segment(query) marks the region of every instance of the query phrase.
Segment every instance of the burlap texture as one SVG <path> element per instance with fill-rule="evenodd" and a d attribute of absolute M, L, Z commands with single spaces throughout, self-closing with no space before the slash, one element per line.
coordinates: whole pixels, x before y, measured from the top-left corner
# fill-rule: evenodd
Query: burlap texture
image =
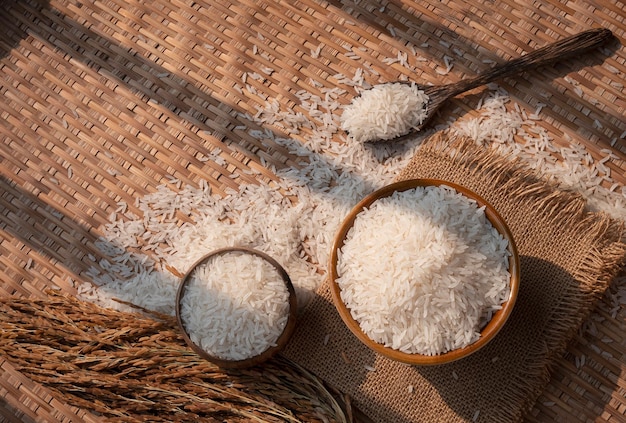
<path fill-rule="evenodd" d="M 505 327 L 491 343 L 468 358 L 438 367 L 412 367 L 383 358 L 362 345 L 343 323 L 333 305 L 327 283 L 301 316 L 298 328 L 284 355 L 316 374 L 336 389 L 349 395 L 355 405 L 376 422 L 448 422 L 479 421 L 500 422 L 519 421 L 530 408 L 549 380 L 550 364 L 559 356 L 625 261 L 626 247 L 623 243 L 624 227 L 604 215 L 585 212 L 583 199 L 574 194 L 558 190 L 515 162 L 476 146 L 471 140 L 450 138 L 440 133 L 427 140 L 398 179 L 437 178 L 463 185 L 481 195 L 501 213 L 514 235 L 521 258 L 521 287 L 514 311 Z"/>

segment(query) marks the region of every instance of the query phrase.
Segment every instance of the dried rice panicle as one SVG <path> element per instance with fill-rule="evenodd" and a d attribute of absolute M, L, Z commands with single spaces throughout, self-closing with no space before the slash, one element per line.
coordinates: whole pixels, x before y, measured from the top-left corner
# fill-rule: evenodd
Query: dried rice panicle
<path fill-rule="evenodd" d="M 107 309 L 52 291 L 47 299 L 0 298 L 0 352 L 26 376 L 51 388 L 61 401 L 99 413 L 111 421 L 137 422 L 142 421 L 167 422 L 175 421 L 284 422 L 345 422 L 346 418 L 338 404 L 319 380 L 293 363 L 280 358 L 270 361 L 261 368 L 224 372 L 187 348 L 171 316 L 154 314 L 150 316 Z"/>

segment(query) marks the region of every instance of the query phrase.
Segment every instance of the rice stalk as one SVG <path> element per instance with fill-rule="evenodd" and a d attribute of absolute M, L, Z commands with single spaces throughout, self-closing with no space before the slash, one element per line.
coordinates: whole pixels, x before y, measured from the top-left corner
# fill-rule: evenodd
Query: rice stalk
<path fill-rule="evenodd" d="M 321 381 L 293 363 L 280 357 L 258 367 L 233 371 L 225 371 L 203 359 L 186 346 L 172 316 L 129 313 L 106 309 L 57 292 L 50 292 L 47 299 L 0 298 L 0 352 L 25 375 L 49 388 L 68 404 L 91 410 L 115 422 L 153 421 L 244 422 L 346 422 L 343 411 Z"/>

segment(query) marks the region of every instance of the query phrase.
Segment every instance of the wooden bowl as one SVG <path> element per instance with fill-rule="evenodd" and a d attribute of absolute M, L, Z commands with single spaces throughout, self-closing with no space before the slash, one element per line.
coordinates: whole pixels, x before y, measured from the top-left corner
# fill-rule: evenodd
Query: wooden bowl
<path fill-rule="evenodd" d="M 393 183 L 378 190 L 367 196 L 354 207 L 341 225 L 336 235 L 332 246 L 329 266 L 331 291 L 334 304 L 345 324 L 358 339 L 372 350 L 388 358 L 411 365 L 437 365 L 451 362 L 467 356 L 477 351 L 491 341 L 502 328 L 512 312 L 518 293 L 520 281 L 520 266 L 518 252 L 511 232 L 503 219 L 490 204 L 478 195 L 467 189 L 454 183 L 433 179 L 415 179 Z M 509 263 L 510 283 L 510 295 L 507 301 L 502 304 L 502 308 L 493 314 L 492 318 L 482 330 L 480 338 L 475 342 L 463 348 L 436 355 L 424 355 L 407 353 L 387 347 L 370 339 L 361 329 L 358 322 L 352 317 L 350 311 L 340 297 L 341 290 L 336 281 L 339 277 L 337 267 L 339 250 L 343 247 L 344 241 L 358 214 L 377 200 L 391 195 L 397 191 L 404 191 L 418 187 L 447 185 L 469 198 L 475 200 L 479 207 L 485 205 L 485 213 L 487 218 L 503 237 L 508 240 L 510 253 Z"/>
<path fill-rule="evenodd" d="M 268 255 L 260 251 L 245 247 L 231 247 L 216 250 L 206 255 L 193 264 L 183 277 L 178 288 L 176 298 L 175 308 L 178 325 L 187 344 L 198 354 L 205 359 L 223 368 L 232 369 L 238 369 L 250 367 L 261 364 L 274 356 L 285 347 L 295 328 L 297 311 L 297 300 L 294 288 L 289 276 L 283 267 L 274 259 Z M 254 255 L 263 259 L 272 265 L 278 272 L 281 276 L 286 286 L 289 293 L 289 314 L 287 322 L 282 333 L 276 341 L 276 345 L 270 347 L 258 355 L 241 360 L 229 360 L 213 356 L 192 341 L 186 329 L 181 316 L 181 303 L 183 298 L 186 285 L 194 271 L 198 267 L 203 265 L 216 256 L 231 253 L 236 252 Z M 236 268 L 232 270 L 236 273 Z"/>

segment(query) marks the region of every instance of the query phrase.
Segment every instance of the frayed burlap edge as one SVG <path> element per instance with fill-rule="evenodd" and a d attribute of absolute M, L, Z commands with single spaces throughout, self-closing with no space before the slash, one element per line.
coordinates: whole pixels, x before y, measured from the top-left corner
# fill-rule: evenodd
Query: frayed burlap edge
<path fill-rule="evenodd" d="M 402 180 L 414 178 L 420 173 L 418 161 L 428 157 L 441 163 L 443 157 L 447 156 L 446 167 L 439 168 L 443 173 L 452 168 L 457 172 L 461 167 L 466 176 L 482 179 L 489 182 L 491 186 L 497 186 L 510 197 L 519 197 L 526 202 L 532 202 L 534 206 L 540 206 L 545 210 L 542 214 L 556 224 L 567 216 L 575 216 L 580 214 L 584 211 L 585 205 L 584 199 L 578 194 L 559 189 L 556 185 L 545 180 L 530 168 L 523 166 L 520 161 L 510 159 L 502 155 L 495 150 L 477 145 L 473 139 L 466 137 L 455 137 L 445 132 L 438 132 L 424 142 L 414 157 L 395 180 Z M 433 175 L 425 175 L 419 177 L 433 177 Z"/>
<path fill-rule="evenodd" d="M 624 224 L 603 213 L 590 213 L 585 210 L 585 200 L 578 194 L 561 189 L 554 183 L 545 180 L 533 170 L 525 166 L 518 160 L 505 157 L 495 150 L 477 145 L 475 141 L 466 137 L 454 137 L 446 132 L 439 132 L 425 141 L 416 155 L 396 179 L 401 180 L 417 178 L 443 178 L 448 170 L 462 168 L 466 175 L 486 181 L 486 186 L 498 187 L 498 192 L 503 192 L 520 202 L 531 204 L 552 224 L 561 226 L 575 233 L 583 233 L 596 247 L 586 255 L 573 274 L 580 286 L 568 286 L 558 306 L 553 309 L 550 320 L 553 324 L 547 326 L 544 332 L 545 343 L 536 345 L 529 353 L 525 362 L 526 371 L 519 373 L 513 381 L 516 389 L 510 390 L 507 402 L 511 407 L 502 406 L 499 416 L 492 416 L 498 421 L 519 421 L 530 410 L 550 379 L 550 375 L 556 358 L 562 356 L 567 346 L 626 262 L 626 235 Z M 441 157 L 447 157 L 445 164 L 437 172 L 441 175 L 423 174 L 420 169 L 420 161 L 429 157 L 441 163 Z M 572 302 L 579 305 L 577 313 L 571 314 Z M 489 193 L 478 193 L 489 201 Z M 463 185 L 463 181 L 449 181 L 456 182 Z"/>

